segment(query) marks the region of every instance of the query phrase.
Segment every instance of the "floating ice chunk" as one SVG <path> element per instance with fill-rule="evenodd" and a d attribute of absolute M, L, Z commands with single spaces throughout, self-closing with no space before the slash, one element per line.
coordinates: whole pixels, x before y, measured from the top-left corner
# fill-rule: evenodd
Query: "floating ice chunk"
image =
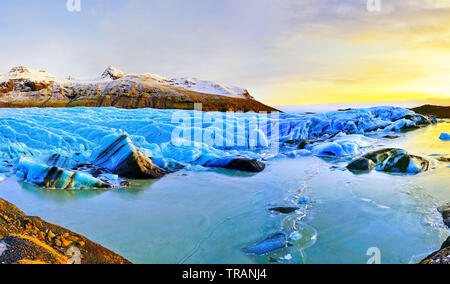
<path fill-rule="evenodd" d="M 317 156 L 326 157 L 338 157 L 353 156 L 359 154 L 361 149 L 368 147 L 374 144 L 376 140 L 371 138 L 366 137 L 359 135 L 349 135 L 347 136 L 337 137 L 330 142 L 320 143 L 312 146 L 312 153 Z"/>
<path fill-rule="evenodd" d="M 300 198 L 298 203 L 302 205 L 307 205 L 309 203 L 309 199 L 306 197 L 302 197 Z"/>
<path fill-rule="evenodd" d="M 0 183 L 4 181 L 5 179 L 6 181 L 6 176 L 4 174 L 0 174 Z"/>
<path fill-rule="evenodd" d="M 22 158 L 16 168 L 16 176 L 28 182 L 42 187 L 54 189 L 82 189 L 105 188 L 110 188 L 110 185 L 86 173 L 75 171 L 70 171 L 55 167 L 51 167 L 46 165 L 35 162 L 33 160 L 26 158 Z"/>
<path fill-rule="evenodd" d="M 302 157 L 311 156 L 312 154 L 313 153 L 309 150 L 308 150 L 302 149 L 304 150 L 298 150 L 292 151 L 285 153 L 286 156 L 291 158 L 295 158 L 300 156 Z"/>
<path fill-rule="evenodd" d="M 339 157 L 348 156 L 349 154 L 341 145 L 335 142 L 329 142 L 331 143 L 327 143 L 319 144 L 313 147 L 312 151 L 314 155 L 318 156 L 329 157 Z"/>
<path fill-rule="evenodd" d="M 269 237 L 255 245 L 244 250 L 245 254 L 258 255 L 263 255 L 286 247 L 287 243 L 287 239 L 285 234 L 283 233 L 277 233 Z"/>
<path fill-rule="evenodd" d="M 300 232 L 296 231 L 292 233 L 291 233 L 289 237 L 289 239 L 295 242 L 296 241 L 297 241 L 301 240 L 303 236 Z"/>
<path fill-rule="evenodd" d="M 312 154 L 312 152 L 308 150 L 304 150 L 306 149 L 297 151 L 296 155 L 297 154 L 298 156 L 302 156 L 304 157 L 313 155 Z"/>
<path fill-rule="evenodd" d="M 350 163 L 347 167 L 350 170 L 355 172 L 364 171 L 370 171 L 374 168 L 378 171 L 400 174 L 411 174 L 413 175 L 430 170 L 436 167 L 437 161 L 420 156 L 410 155 L 407 151 L 400 149 L 390 149 L 388 148 L 369 153 Z"/>
<path fill-rule="evenodd" d="M 440 136 L 440 139 L 444 141 L 450 141 L 450 134 L 446 133 L 442 133 Z"/>
<path fill-rule="evenodd" d="M 143 151 L 136 147 L 135 147 L 130 138 L 126 134 L 120 135 L 112 135 L 105 137 L 105 143 L 94 152 L 92 156 L 93 164 L 99 167 L 107 169 L 114 173 L 127 178 L 160 178 L 166 173 L 160 168 L 153 164 L 151 160 L 147 157 Z"/>

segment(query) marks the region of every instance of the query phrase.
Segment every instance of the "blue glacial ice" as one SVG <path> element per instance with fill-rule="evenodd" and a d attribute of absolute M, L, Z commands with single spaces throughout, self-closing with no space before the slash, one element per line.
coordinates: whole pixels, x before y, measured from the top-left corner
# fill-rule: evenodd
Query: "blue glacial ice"
<path fill-rule="evenodd" d="M 0 109 L 0 172 L 7 173 L 15 170 L 18 176 L 24 178 L 24 172 L 33 173 L 25 178 L 30 182 L 42 182 L 42 177 L 48 168 L 56 167 L 67 171 L 62 174 L 69 175 L 77 170 L 77 165 L 96 162 L 99 166 L 112 170 L 126 157 L 133 146 L 149 157 L 156 166 L 169 171 L 202 167 L 219 161 L 238 157 L 259 160 L 282 156 L 294 157 L 312 155 L 330 157 L 344 157 L 358 155 L 377 141 L 364 135 L 378 133 L 383 136 L 389 131 L 396 131 L 432 123 L 427 118 L 405 109 L 393 107 L 381 107 L 314 114 L 282 114 L 228 113 L 170 110 L 144 109 L 131 110 L 111 108 L 82 108 L 54 108 Z M 99 151 L 112 143 L 114 139 L 123 135 L 129 137 L 131 143 L 117 148 L 114 154 L 98 161 Z M 79 187 L 83 188 L 96 181 L 82 175 Z M 303 149 L 299 149 L 297 144 L 303 141 L 309 141 Z M 273 155 L 274 149 L 280 153 Z"/>
<path fill-rule="evenodd" d="M 270 236 L 264 240 L 253 246 L 245 249 L 244 250 L 245 253 L 251 255 L 257 255 L 259 256 L 264 255 L 269 253 L 286 247 L 287 245 L 287 236 L 283 233 L 277 233 Z"/>
<path fill-rule="evenodd" d="M 310 146 L 313 154 L 317 156 L 326 157 L 341 157 L 354 156 L 360 154 L 362 149 L 367 148 L 373 145 L 377 141 L 371 138 L 360 135 L 345 135 L 330 139 L 326 142 L 320 143 L 316 145 Z"/>
<path fill-rule="evenodd" d="M 89 175 L 91 174 L 75 171 L 71 171 L 38 163 L 28 158 L 21 158 L 15 170 L 18 177 L 26 181 L 46 188 L 57 189 L 81 189 L 104 188 L 109 188 L 110 186 L 106 183 Z"/>

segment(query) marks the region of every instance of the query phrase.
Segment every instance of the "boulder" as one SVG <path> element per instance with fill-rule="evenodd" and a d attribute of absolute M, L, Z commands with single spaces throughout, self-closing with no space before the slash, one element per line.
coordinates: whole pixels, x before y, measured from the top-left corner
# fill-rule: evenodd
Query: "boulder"
<path fill-rule="evenodd" d="M 97 152 L 93 154 L 93 164 L 97 166 L 108 170 L 115 174 L 125 178 L 146 179 L 162 178 L 166 173 L 164 170 L 153 164 L 150 158 L 146 156 L 144 152 L 135 146 L 127 135 L 112 135 L 105 138 L 105 145 L 100 148 Z"/>
<path fill-rule="evenodd" d="M 313 141 L 307 140 L 301 140 L 298 146 L 299 151 L 300 150 L 304 150 L 308 145 L 313 145 L 314 143 Z"/>
<path fill-rule="evenodd" d="M 450 229 L 450 203 L 447 204 L 438 208 L 438 212 L 442 214 L 443 220 L 446 226 L 448 226 Z"/>
<path fill-rule="evenodd" d="M 32 217 L 28 216 L 15 206 L 0 198 L 0 264 L 66 264 L 70 263 L 93 264 L 131 264 L 128 260 L 78 234 L 56 225 L 48 223 L 37 217 Z"/>
<path fill-rule="evenodd" d="M 422 261 L 421 264 L 450 264 L 450 236 L 443 245 L 440 250 L 432 254 Z M 438 208 L 438 212 L 442 214 L 443 220 L 446 226 L 450 228 L 450 203 L 446 203 L 448 204 L 442 206 Z"/>
<path fill-rule="evenodd" d="M 242 157 L 237 157 L 233 158 L 227 158 L 217 159 L 208 162 L 203 166 L 213 168 L 221 168 L 246 172 L 253 172 L 251 173 L 262 172 L 265 168 L 265 164 L 255 159 L 251 159 Z"/>
<path fill-rule="evenodd" d="M 420 263 L 423 264 L 450 264 L 450 238 L 448 238 L 444 243 L 440 250 L 432 254 L 426 258 Z"/>
<path fill-rule="evenodd" d="M 430 161 L 422 157 L 418 156 L 409 155 L 408 153 L 404 152 L 392 152 L 389 156 L 382 164 L 377 167 L 377 170 L 390 173 L 400 173 L 413 174 L 417 174 L 421 172 L 428 171 L 430 167 Z"/>
<path fill-rule="evenodd" d="M 387 136 L 383 136 L 383 138 L 388 139 L 394 140 L 395 139 L 400 138 L 400 136 L 396 135 L 385 135 Z"/>
<path fill-rule="evenodd" d="M 375 168 L 375 170 L 389 173 L 408 174 L 416 174 L 427 171 L 435 167 L 434 161 L 420 156 L 410 155 L 407 151 L 400 149 L 394 149 L 390 148 L 388 149 L 383 149 L 373 152 L 367 154 L 362 157 L 355 160 L 348 165 L 347 168 L 352 171 L 369 171 Z"/>
<path fill-rule="evenodd" d="M 300 209 L 301 208 L 295 207 L 276 207 L 274 208 L 270 208 L 269 211 L 276 212 L 283 214 L 290 214 Z"/>
<path fill-rule="evenodd" d="M 370 171 L 377 166 L 376 165 L 372 160 L 371 160 L 363 157 L 356 160 L 355 160 L 348 165 L 347 168 L 352 171 Z"/>

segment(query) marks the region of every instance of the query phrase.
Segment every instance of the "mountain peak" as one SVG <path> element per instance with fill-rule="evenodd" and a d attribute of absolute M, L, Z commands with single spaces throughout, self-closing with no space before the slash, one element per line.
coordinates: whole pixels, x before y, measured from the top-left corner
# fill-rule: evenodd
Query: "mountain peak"
<path fill-rule="evenodd" d="M 9 74 L 13 75 L 14 74 L 18 74 L 31 73 L 35 70 L 33 70 L 24 66 L 17 66 L 13 67 L 10 71 Z"/>
<path fill-rule="evenodd" d="M 39 70 L 33 69 L 23 66 L 16 66 L 11 69 L 8 75 L 15 78 L 30 79 L 38 81 L 42 80 L 43 81 L 51 81 L 56 80 L 56 77 L 43 70 Z"/>
<path fill-rule="evenodd" d="M 102 79 L 109 79 L 116 80 L 121 78 L 127 75 L 118 68 L 111 66 L 110 66 L 106 68 L 106 70 L 102 73 L 101 78 Z"/>

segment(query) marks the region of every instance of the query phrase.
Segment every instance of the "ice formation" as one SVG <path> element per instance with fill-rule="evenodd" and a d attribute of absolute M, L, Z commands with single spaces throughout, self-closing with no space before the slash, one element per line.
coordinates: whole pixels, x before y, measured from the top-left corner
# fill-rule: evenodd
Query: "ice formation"
<path fill-rule="evenodd" d="M 440 139 L 444 141 L 450 141 L 450 134 L 446 133 L 442 133 L 440 136 Z"/>
<path fill-rule="evenodd" d="M 368 153 L 361 157 L 351 162 L 347 167 L 351 172 L 359 172 L 370 171 L 375 168 L 377 171 L 398 174 L 406 174 L 415 175 L 419 173 L 427 171 L 436 167 L 437 165 L 437 161 L 423 157 L 412 155 L 406 151 L 401 149 L 383 149 Z"/>
<path fill-rule="evenodd" d="M 131 110 L 111 108 L 60 108 L 0 109 L 0 173 L 10 173 L 14 167 L 18 176 L 30 182 L 40 184 L 44 183 L 44 177 L 52 167 L 60 168 L 62 176 L 66 177 L 84 170 L 78 165 L 91 164 L 110 170 L 108 174 L 121 176 L 121 172 L 114 171 L 131 153 L 138 151 L 142 157 L 149 158 L 153 164 L 167 171 L 173 171 L 200 166 L 213 167 L 226 167 L 232 160 L 250 161 L 257 168 L 260 161 L 267 160 L 271 157 L 295 157 L 312 155 L 330 157 L 352 157 L 360 154 L 373 145 L 377 140 L 371 136 L 378 133 L 380 138 L 389 131 L 395 131 L 430 124 L 430 120 L 409 110 L 392 107 L 381 107 L 315 114 L 281 114 L 229 113 L 144 109 Z M 98 183 L 97 178 L 85 176 L 80 174 L 76 175 L 81 181 L 68 185 L 64 181 L 61 188 L 84 188 Z M 115 145 L 111 152 L 99 159 L 100 152 L 111 145 L 114 140 L 122 136 L 127 137 L 122 144 Z M 370 133 L 370 137 L 364 136 Z"/>
<path fill-rule="evenodd" d="M 28 158 L 21 158 L 15 170 L 17 177 L 24 179 L 27 182 L 35 184 L 42 187 L 54 189 L 81 189 L 104 188 L 110 188 L 110 185 L 90 175 L 91 174 L 75 171 L 71 171 L 38 163 Z"/>

